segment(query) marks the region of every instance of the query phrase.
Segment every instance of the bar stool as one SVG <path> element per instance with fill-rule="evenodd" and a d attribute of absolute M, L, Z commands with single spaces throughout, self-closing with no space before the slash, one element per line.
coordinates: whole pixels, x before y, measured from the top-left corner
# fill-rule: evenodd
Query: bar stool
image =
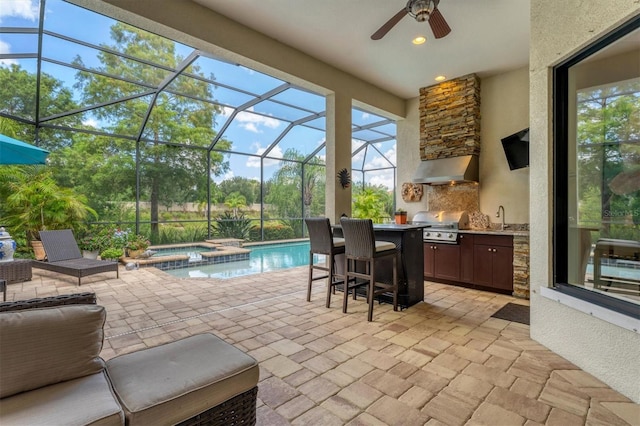
<path fill-rule="evenodd" d="M 357 286 L 362 284 L 357 282 L 358 278 L 367 280 L 368 317 L 368 321 L 372 321 L 374 297 L 389 291 L 393 292 L 393 303 L 394 311 L 397 311 L 398 290 L 397 267 L 397 253 L 395 244 L 387 241 L 375 241 L 372 219 L 363 219 L 341 218 L 341 224 L 345 242 L 345 278 L 349 282 L 352 278 L 356 280 L 356 284 L 345 287 L 343 306 L 343 312 L 346 313 L 347 309 L 348 290 Z M 391 257 L 393 262 L 393 284 L 376 282 L 376 258 Z M 356 261 L 365 262 L 365 272 L 357 272 Z"/>
<path fill-rule="evenodd" d="M 328 278 L 327 286 L 326 307 L 329 308 L 332 290 L 335 295 L 335 286 L 343 283 L 344 278 L 343 275 L 336 274 L 335 261 L 335 256 L 345 252 L 345 242 L 343 238 L 333 238 L 329 219 L 320 217 L 318 218 L 309 218 L 305 219 L 310 238 L 309 267 L 307 297 L 307 302 L 310 302 L 312 285 L 313 281 Z M 325 255 L 327 259 L 326 266 L 312 263 L 314 254 L 320 254 Z M 320 270 L 326 272 L 326 275 L 313 277 L 313 273 L 314 269 Z"/>

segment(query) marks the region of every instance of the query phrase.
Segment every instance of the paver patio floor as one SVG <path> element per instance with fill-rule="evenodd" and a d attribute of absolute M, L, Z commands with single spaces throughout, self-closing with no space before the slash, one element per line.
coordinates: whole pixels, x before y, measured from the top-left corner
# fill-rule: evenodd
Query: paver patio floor
<path fill-rule="evenodd" d="M 365 299 L 349 300 L 349 313 L 341 313 L 341 293 L 336 295 L 329 310 L 324 305 L 325 289 L 321 281 L 315 284 L 311 304 L 305 301 L 307 267 L 286 270 L 223 280 L 175 278 L 153 268 L 128 271 L 121 267 L 119 280 L 111 272 L 84 278 L 82 287 L 77 287 L 74 278 L 36 269 L 32 281 L 8 285 L 7 300 L 15 300 L 86 291 L 96 292 L 99 303 L 107 308 L 106 337 L 102 355 L 106 358 L 203 332 L 211 332 L 249 353 L 260 362 L 257 425 L 512 425 L 640 425 L 640 407 L 589 374 L 529 338 L 529 326 L 490 317 L 507 302 L 528 303 L 508 296 L 425 282 L 425 302 L 395 313 L 390 305 L 375 305 L 373 322 L 367 323 Z"/>

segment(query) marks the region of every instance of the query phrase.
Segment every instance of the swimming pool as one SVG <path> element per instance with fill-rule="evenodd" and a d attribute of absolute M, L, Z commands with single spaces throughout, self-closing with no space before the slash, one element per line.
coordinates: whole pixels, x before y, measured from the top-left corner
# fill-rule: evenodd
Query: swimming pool
<path fill-rule="evenodd" d="M 191 262 L 203 260 L 201 253 L 206 252 L 210 252 L 216 249 L 215 248 L 202 246 L 198 245 L 191 245 L 193 246 L 182 247 L 160 248 L 150 248 L 157 253 L 153 256 L 159 257 L 163 256 L 180 255 L 185 255 L 189 256 L 189 261 Z"/>
<path fill-rule="evenodd" d="M 251 250 L 249 260 L 244 260 L 233 262 L 204 265 L 164 271 L 173 276 L 181 278 L 229 278 L 301 266 L 308 265 L 310 243 L 306 241 L 301 242 L 269 244 L 246 247 Z M 314 263 L 324 261 L 324 256 L 314 256 Z"/>

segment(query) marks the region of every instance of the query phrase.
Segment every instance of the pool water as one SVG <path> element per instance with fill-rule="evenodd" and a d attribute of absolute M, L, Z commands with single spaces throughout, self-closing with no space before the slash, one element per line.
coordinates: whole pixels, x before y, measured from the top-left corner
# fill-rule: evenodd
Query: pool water
<path fill-rule="evenodd" d="M 303 242 L 271 244 L 259 245 L 248 247 L 251 251 L 249 260 L 198 266 L 164 271 L 170 275 L 181 278 L 230 278 L 295 267 L 308 265 L 310 244 L 307 240 Z M 314 263 L 325 261 L 323 256 L 314 256 Z"/>

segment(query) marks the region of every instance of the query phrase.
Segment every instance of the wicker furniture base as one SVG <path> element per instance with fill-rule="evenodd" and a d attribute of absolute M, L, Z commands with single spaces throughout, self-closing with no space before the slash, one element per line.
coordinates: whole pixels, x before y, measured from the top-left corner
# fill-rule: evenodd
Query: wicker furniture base
<path fill-rule="evenodd" d="M 213 425 L 225 426 L 240 425 L 256 425 L 256 401 L 258 389 L 257 386 L 208 410 L 178 424 L 178 426 L 190 426 Z"/>
<path fill-rule="evenodd" d="M 32 280 L 32 261 L 29 259 L 14 259 L 13 261 L 0 263 L 0 279 L 6 280 L 8 284 Z"/>
<path fill-rule="evenodd" d="M 0 312 L 16 311 L 35 308 L 53 307 L 62 305 L 85 304 L 96 304 L 96 297 L 95 293 L 89 292 L 84 293 L 68 294 L 64 295 L 52 296 L 42 298 L 38 298 L 0 303 Z"/>

